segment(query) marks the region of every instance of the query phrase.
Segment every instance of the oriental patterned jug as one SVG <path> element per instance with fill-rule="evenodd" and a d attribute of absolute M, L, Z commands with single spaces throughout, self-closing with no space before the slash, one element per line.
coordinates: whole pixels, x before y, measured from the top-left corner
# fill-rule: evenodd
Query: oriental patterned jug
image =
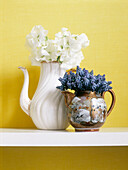
<path fill-rule="evenodd" d="M 83 91 L 79 92 L 76 96 L 75 94 L 68 91 L 64 91 L 62 92 L 65 97 L 65 103 L 68 109 L 68 117 L 70 124 L 74 127 L 76 131 L 99 131 L 99 129 L 104 123 L 108 115 L 109 115 L 113 108 L 115 103 L 115 95 L 112 89 L 108 91 L 111 94 L 112 98 L 112 102 L 110 107 L 107 112 L 107 107 L 104 98 L 105 91 L 103 94 L 95 93 L 97 92 L 87 91 Z"/>

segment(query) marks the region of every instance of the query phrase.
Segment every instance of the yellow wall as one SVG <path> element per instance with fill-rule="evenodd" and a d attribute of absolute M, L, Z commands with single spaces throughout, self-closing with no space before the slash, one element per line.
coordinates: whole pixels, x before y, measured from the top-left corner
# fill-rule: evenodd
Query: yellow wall
<path fill-rule="evenodd" d="M 25 38 L 35 24 L 39 24 L 43 25 L 45 29 L 49 29 L 49 37 L 53 38 L 55 33 L 56 33 L 64 26 L 69 28 L 72 33 L 80 33 L 85 32 L 90 40 L 90 46 L 83 50 L 85 57 L 84 61 L 82 61 L 81 66 L 91 70 L 93 68 L 96 74 L 101 73 L 101 74 L 106 73 L 107 79 L 113 81 L 112 85 L 117 97 L 116 107 L 114 109 L 111 115 L 107 120 L 104 127 L 124 127 L 128 126 L 128 116 L 127 112 L 128 108 L 128 100 L 126 100 L 128 92 L 127 83 L 128 85 L 128 66 L 127 68 L 128 60 L 128 17 L 128 1 L 120 0 L 112 0 L 111 2 L 103 0 L 61 0 L 57 0 L 53 1 L 47 0 L 0 0 L 0 72 L 0 93 L 1 97 L 0 108 L 0 127 L 35 127 L 29 117 L 23 113 L 19 106 L 19 98 L 20 92 L 23 82 L 23 73 L 16 68 L 19 66 L 26 66 L 30 74 L 30 97 L 32 97 L 35 91 L 38 82 L 39 74 L 39 68 L 32 66 L 28 58 L 29 53 L 25 47 Z"/>
<path fill-rule="evenodd" d="M 124 127 L 128 126 L 128 116 L 127 112 L 128 108 L 128 102 L 127 98 L 128 90 L 127 86 L 128 82 L 128 55 L 128 0 L 112 0 L 110 1 L 100 0 L 23 0 L 0 0 L 0 127 L 31 128 L 36 128 L 29 117 L 22 112 L 19 105 L 19 98 L 20 92 L 23 82 L 23 73 L 16 68 L 20 65 L 27 67 L 30 74 L 30 87 L 29 92 L 31 99 L 36 88 L 39 76 L 39 68 L 31 66 L 31 64 L 28 58 L 29 53 L 24 46 L 26 36 L 34 25 L 41 24 L 44 28 L 49 30 L 49 37 L 54 38 L 54 34 L 59 31 L 63 26 L 68 27 L 72 33 L 80 33 L 85 32 L 90 40 L 90 46 L 83 50 L 86 59 L 81 63 L 81 67 L 85 67 L 90 70 L 94 69 L 96 74 L 99 73 L 104 73 L 107 75 L 107 79 L 113 81 L 113 88 L 117 97 L 116 105 L 112 113 L 105 123 L 104 127 Z M 107 169 L 108 166 L 111 169 L 118 169 L 125 165 L 126 153 L 128 154 L 128 150 L 125 148 L 81 148 L 74 149 L 66 148 L 68 149 L 56 148 L 18 148 L 1 148 L 0 151 L 1 155 L 0 166 L 6 169 L 19 169 L 20 164 L 22 164 L 21 168 L 25 166 L 27 170 L 33 166 L 36 169 L 42 169 L 41 165 L 50 170 L 50 162 L 52 169 L 56 165 L 58 170 L 62 164 L 63 169 L 84 169 L 94 169 L 95 161 L 98 169 Z M 110 96 L 107 94 L 107 104 L 109 104 Z M 76 156 L 78 157 L 80 154 L 79 162 L 77 162 Z M 108 160 L 109 154 L 112 160 Z M 97 157 L 98 153 L 100 156 Z M 57 159 L 60 160 L 58 163 Z"/>

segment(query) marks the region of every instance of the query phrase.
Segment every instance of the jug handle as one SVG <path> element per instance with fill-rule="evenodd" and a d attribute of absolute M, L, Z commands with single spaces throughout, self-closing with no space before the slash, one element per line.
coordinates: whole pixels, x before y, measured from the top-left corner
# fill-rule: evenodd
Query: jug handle
<path fill-rule="evenodd" d="M 112 98 L 112 102 L 107 112 L 107 116 L 109 116 L 109 115 L 113 109 L 115 104 L 116 98 L 115 94 L 113 90 L 108 90 L 107 92 L 109 92 L 111 94 Z M 104 97 L 104 96 L 106 92 L 104 92 L 103 93 L 103 99 Z"/>

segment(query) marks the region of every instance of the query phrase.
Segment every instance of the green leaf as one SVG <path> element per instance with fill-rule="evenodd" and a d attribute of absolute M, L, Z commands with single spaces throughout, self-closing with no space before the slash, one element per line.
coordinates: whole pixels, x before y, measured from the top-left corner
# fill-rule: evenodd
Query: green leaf
<path fill-rule="evenodd" d="M 77 40 L 77 36 L 75 36 L 75 40 Z"/>
<path fill-rule="evenodd" d="M 68 46 L 69 45 L 69 41 L 67 41 Z"/>
<path fill-rule="evenodd" d="M 57 62 L 62 63 L 62 61 L 60 61 L 60 56 L 57 57 Z"/>
<path fill-rule="evenodd" d="M 45 38 L 46 42 L 48 39 L 47 35 Z"/>
<path fill-rule="evenodd" d="M 60 56 L 58 56 L 57 59 L 58 63 L 60 60 Z"/>

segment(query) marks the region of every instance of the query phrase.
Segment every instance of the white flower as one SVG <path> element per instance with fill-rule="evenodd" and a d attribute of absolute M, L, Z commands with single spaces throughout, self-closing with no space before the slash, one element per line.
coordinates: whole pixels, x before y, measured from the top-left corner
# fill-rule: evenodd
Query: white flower
<path fill-rule="evenodd" d="M 57 59 L 56 53 L 56 49 L 54 43 L 54 41 L 52 40 L 48 40 L 48 44 L 45 50 L 49 53 L 48 61 L 56 61 Z"/>
<path fill-rule="evenodd" d="M 36 26 L 34 26 L 31 32 L 26 37 L 26 44 L 29 48 L 33 48 L 33 49 L 37 47 L 44 46 L 46 46 L 46 39 L 48 31 L 44 30 L 44 28 L 40 25 Z"/>
<path fill-rule="evenodd" d="M 30 57 L 33 65 L 40 65 L 40 62 L 45 61 L 49 62 L 50 54 L 50 50 L 46 50 L 51 42 L 50 41 L 47 36 L 48 31 L 44 29 L 41 25 L 37 25 L 39 26 L 34 26 L 31 32 L 26 37 L 26 44 L 29 48 L 31 52 L 31 53 Z"/>
<path fill-rule="evenodd" d="M 89 41 L 87 36 L 83 33 L 81 34 L 77 37 L 77 41 L 78 41 L 84 49 L 86 47 L 89 46 Z"/>
<path fill-rule="evenodd" d="M 31 60 L 33 65 L 40 65 L 41 62 L 44 61 L 48 62 L 53 61 L 57 61 L 61 63 L 61 67 L 68 69 L 75 67 L 80 64 L 81 61 L 84 57 L 82 52 L 81 49 L 86 47 L 89 45 L 89 41 L 86 35 L 83 33 L 80 35 L 71 34 L 70 31 L 69 32 L 67 28 L 62 28 L 61 31 L 56 34 L 55 35 L 55 39 L 53 40 L 48 39 L 47 35 L 48 33 L 48 31 L 44 29 L 41 25 L 37 25 L 39 26 L 34 26 L 31 32 L 26 37 L 26 44 L 29 48 L 31 53 L 30 56 Z"/>
<path fill-rule="evenodd" d="M 86 48 L 89 44 L 89 41 L 86 35 L 84 34 L 79 35 L 71 34 L 68 30 L 67 28 L 62 28 L 62 31 L 56 34 L 55 37 L 56 47 L 57 51 L 57 55 L 60 56 L 60 62 L 62 62 L 62 67 L 67 67 L 65 68 L 69 69 L 73 67 L 77 67 L 75 66 L 80 65 L 81 60 L 84 58 L 82 51 L 81 52 L 82 47 Z"/>

